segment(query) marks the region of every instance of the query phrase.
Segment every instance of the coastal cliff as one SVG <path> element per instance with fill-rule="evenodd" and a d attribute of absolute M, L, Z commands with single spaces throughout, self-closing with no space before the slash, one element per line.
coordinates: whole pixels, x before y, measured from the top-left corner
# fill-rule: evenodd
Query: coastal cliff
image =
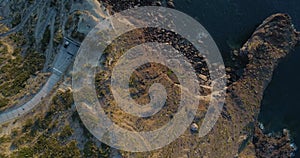
<path fill-rule="evenodd" d="M 115 155 L 126 157 L 205 157 L 290 157 L 294 149 L 291 141 L 286 131 L 280 136 L 270 136 L 266 134 L 258 127 L 257 118 L 260 110 L 264 92 L 272 78 L 273 73 L 282 58 L 286 57 L 300 41 L 300 36 L 293 26 L 291 18 L 285 14 L 275 14 L 266 19 L 255 31 L 249 39 L 237 53 L 237 60 L 241 63 L 239 69 L 242 69 L 242 73 L 228 84 L 225 104 L 221 115 L 213 129 L 207 136 L 199 138 L 197 132 L 208 106 L 208 102 L 201 102 L 194 122 L 192 131 L 187 129 L 184 134 L 169 145 L 154 151 L 142 153 L 133 153 L 115 150 L 107 146 L 92 136 L 82 123 L 76 111 L 74 104 L 68 74 L 65 78 L 65 84 L 48 97 L 33 111 L 9 124 L 1 125 L 0 142 L 1 157 L 43 156 L 60 157 L 67 155 L 71 157 L 107 157 Z M 48 2 L 36 12 L 39 20 L 33 19 L 27 27 L 35 28 L 40 32 L 45 32 L 47 25 L 37 25 L 44 19 L 48 21 L 46 17 L 51 14 L 49 20 L 53 21 L 53 25 L 48 32 L 54 39 L 53 49 L 51 48 L 46 58 L 49 64 L 57 49 L 63 36 L 70 36 L 79 41 L 83 40 L 88 31 L 99 21 L 112 13 L 135 6 L 150 5 L 164 5 L 159 1 L 154 2 L 150 1 L 129 3 L 112 0 L 100 0 L 101 4 L 95 0 L 88 1 L 65 1 L 52 3 Z M 137 78 L 136 82 L 146 84 L 133 84 L 132 92 L 135 99 L 143 103 L 149 101 L 148 94 L 140 92 L 146 92 L 145 88 L 154 82 L 162 81 L 170 86 L 167 90 L 175 94 L 169 100 L 168 106 L 155 116 L 153 120 L 132 118 L 130 122 L 126 122 L 126 115 L 112 105 L 105 107 L 108 113 L 116 123 L 125 128 L 138 131 L 152 130 L 164 124 L 171 119 L 177 108 L 176 103 L 179 92 L 178 87 L 172 87 L 177 78 L 168 69 L 159 65 L 149 65 L 132 75 Z M 201 82 L 206 88 L 204 93 L 209 93 L 209 76 L 202 58 L 194 57 L 195 51 L 182 45 L 178 46 L 179 40 L 174 39 L 171 34 L 166 34 L 160 42 L 171 43 L 173 47 L 177 47 L 187 55 L 199 75 Z M 97 86 L 99 94 L 107 103 L 110 98 L 104 98 L 108 89 L 101 91 L 104 86 L 100 81 Z M 29 36 L 32 40 L 31 44 L 42 42 L 38 40 L 45 33 L 40 33 L 33 37 Z M 92 6 L 107 7 L 107 12 L 96 12 Z M 135 31 L 133 36 L 144 36 L 148 33 Z M 47 7 L 52 8 L 53 12 L 40 14 Z M 165 6 L 174 7 L 173 0 L 168 0 Z M 156 37 L 151 37 L 133 43 L 141 43 Z M 97 79 L 105 81 L 106 74 Z M 154 81 L 149 81 L 143 77 L 154 78 Z M 161 34 L 162 30 L 154 30 L 156 34 Z M 48 39 L 45 44 L 52 43 L 53 41 Z M 235 68 L 226 67 L 233 72 Z M 24 29 L 18 32 L 28 32 Z M 228 71 L 228 76 L 232 75 Z"/>
<path fill-rule="evenodd" d="M 223 123 L 220 125 L 225 128 L 234 125 L 235 131 L 231 134 L 235 136 L 232 143 L 228 143 L 233 149 L 242 151 L 243 143 L 248 140 L 251 141 L 255 125 L 257 121 L 257 117 L 259 113 L 264 91 L 273 77 L 272 76 L 274 70 L 282 58 L 283 58 L 290 53 L 299 41 L 299 33 L 295 31 L 290 16 L 283 14 L 275 14 L 266 19 L 257 29 L 240 51 L 240 56 L 244 56 L 248 61 L 241 79 L 231 85 L 228 89 L 227 99 L 224 112 L 228 112 L 228 116 L 231 116 L 231 122 L 226 119 L 219 120 Z M 289 157 L 289 155 L 264 155 L 268 157 L 272 156 L 279 157 L 285 156 Z M 256 153 L 259 158 L 261 153 Z M 273 149 L 275 154 L 277 149 Z M 293 152 L 291 148 L 289 152 Z M 291 154 L 287 152 L 286 154 Z"/>

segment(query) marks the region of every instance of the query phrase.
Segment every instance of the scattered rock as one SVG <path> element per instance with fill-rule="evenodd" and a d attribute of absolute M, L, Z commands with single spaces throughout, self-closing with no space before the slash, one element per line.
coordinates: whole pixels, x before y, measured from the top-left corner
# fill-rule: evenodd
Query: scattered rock
<path fill-rule="evenodd" d="M 207 76 L 203 75 L 204 74 L 200 74 L 198 75 L 200 79 L 206 82 L 207 80 L 208 82 L 208 80 Z"/>
<path fill-rule="evenodd" d="M 264 128 L 264 125 L 261 123 L 259 123 L 259 127 L 263 132 Z"/>
<path fill-rule="evenodd" d="M 192 132 L 198 132 L 199 127 L 198 126 L 196 123 L 192 123 L 190 128 Z"/>
<path fill-rule="evenodd" d="M 237 50 L 233 50 L 233 55 L 237 57 L 238 55 L 239 57 L 239 51 Z"/>
<path fill-rule="evenodd" d="M 167 6 L 170 8 L 175 8 L 175 5 L 173 1 L 171 0 L 170 0 L 167 2 Z"/>
<path fill-rule="evenodd" d="M 162 6 L 162 3 L 160 1 L 156 1 L 155 4 L 157 6 Z"/>
<path fill-rule="evenodd" d="M 289 136 L 289 130 L 285 129 L 283 129 L 283 134 L 287 136 Z"/>

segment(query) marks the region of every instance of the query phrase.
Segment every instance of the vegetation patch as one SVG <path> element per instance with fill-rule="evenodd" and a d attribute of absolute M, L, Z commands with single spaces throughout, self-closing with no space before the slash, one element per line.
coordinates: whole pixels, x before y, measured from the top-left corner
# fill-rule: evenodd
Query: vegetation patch
<path fill-rule="evenodd" d="M 42 54 L 35 51 L 31 49 L 26 50 L 22 50 L 21 47 L 24 42 L 21 35 L 17 34 L 18 35 L 11 35 L 9 40 L 0 41 L 0 108 L 7 106 L 10 102 L 11 98 L 19 93 L 23 89 L 24 89 L 28 80 L 33 75 L 37 74 L 44 66 L 45 58 Z M 16 43 L 15 45 L 11 43 Z"/>
<path fill-rule="evenodd" d="M 43 114 L 38 114 L 37 118 L 32 118 L 25 120 L 21 128 L 13 129 L 11 135 L 9 136 L 0 137 L 0 147 L 5 143 L 7 147 L 0 150 L 9 155 L 0 155 L 0 158 L 5 157 L 52 157 L 102 157 L 108 157 L 110 153 L 110 148 L 100 142 L 94 137 L 88 133 L 78 116 L 78 114 L 72 106 L 74 104 L 71 90 L 59 90 L 54 97 L 53 97 L 48 110 Z"/>

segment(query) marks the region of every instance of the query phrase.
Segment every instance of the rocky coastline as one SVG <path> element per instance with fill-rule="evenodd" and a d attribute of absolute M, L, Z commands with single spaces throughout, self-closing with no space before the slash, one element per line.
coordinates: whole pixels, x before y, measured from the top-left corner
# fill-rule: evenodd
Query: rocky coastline
<path fill-rule="evenodd" d="M 203 138 L 196 138 L 192 133 L 187 133 L 181 138 L 167 147 L 150 153 L 154 155 L 174 156 L 207 157 L 291 157 L 296 149 L 289 135 L 284 134 L 273 136 L 269 136 L 262 131 L 258 126 L 258 116 L 264 92 L 272 78 L 273 72 L 282 58 L 289 54 L 300 41 L 300 35 L 294 28 L 290 15 L 278 13 L 270 16 L 257 28 L 253 34 L 240 50 L 235 52 L 235 59 L 238 63 L 238 67 L 226 67 L 229 80 L 226 101 L 222 114 L 212 132 L 207 136 Z M 121 7 L 110 1 L 104 1 L 105 4 L 110 5 L 113 11 L 119 11 L 130 8 L 136 5 L 135 3 L 124 3 L 129 5 Z M 125 152 L 124 155 L 134 156 L 135 154 Z M 138 4 L 139 5 L 149 5 L 146 1 Z M 196 118 L 196 123 L 200 124 L 202 122 Z M 158 3 L 150 5 L 163 5 L 159 1 Z M 154 32 L 159 35 L 160 30 Z M 199 114 L 198 119 L 204 117 Z M 160 41 L 168 41 L 165 38 Z M 169 151 L 173 151 L 171 154 Z"/>
<path fill-rule="evenodd" d="M 233 115 L 241 121 L 240 126 L 241 128 L 240 133 L 245 133 L 245 128 L 248 124 L 252 129 L 248 131 L 254 132 L 253 137 L 248 135 L 252 141 L 248 147 L 252 147 L 253 142 L 256 157 L 291 157 L 296 149 L 293 144 L 287 130 L 284 130 L 283 134 L 280 134 L 271 136 L 263 133 L 263 131 L 256 122 L 260 109 L 261 102 L 264 91 L 271 80 L 274 69 L 276 68 L 281 59 L 288 55 L 299 42 L 299 32 L 296 32 L 291 21 L 291 17 L 285 14 L 275 14 L 266 19 L 257 29 L 252 36 L 239 52 L 239 56 L 247 62 L 242 78 L 229 87 L 228 91 L 228 95 L 232 95 L 226 104 L 227 106 L 231 105 L 230 109 L 234 110 L 235 114 L 231 113 L 231 117 Z M 242 134 L 238 134 L 241 138 Z M 237 116 L 242 114 L 244 116 Z"/>
<path fill-rule="evenodd" d="M 293 157 L 295 156 L 295 152 L 297 149 L 297 147 L 293 142 L 292 138 L 291 138 L 289 130 L 285 129 L 282 130 L 282 132 L 276 133 L 265 133 L 263 125 L 260 123 L 255 127 L 253 141 L 255 148 L 255 150 L 257 157 L 266 157 L 264 158 L 271 157 Z"/>
<path fill-rule="evenodd" d="M 212 131 L 206 137 L 198 138 L 197 131 L 208 105 L 208 102 L 201 102 L 194 122 L 191 126 L 191 130 L 187 130 L 182 136 L 168 146 L 154 151 L 142 153 L 132 153 L 123 151 L 119 151 L 123 157 L 201 157 L 205 158 L 210 157 L 263 157 L 293 157 L 294 153 L 297 148 L 292 139 L 287 129 L 283 129 L 279 134 L 266 134 L 263 129 L 261 124 L 258 123 L 258 116 L 259 115 L 264 92 L 272 78 L 273 72 L 280 62 L 280 60 L 288 55 L 300 41 L 300 33 L 295 30 L 289 15 L 279 13 L 270 16 L 257 28 L 249 39 L 240 50 L 234 51 L 235 62 L 237 62 L 236 67 L 226 67 L 228 82 L 226 101 L 222 113 Z M 58 47 L 60 39 L 63 35 L 70 36 L 80 41 L 101 17 L 93 16 L 77 10 L 81 4 L 74 6 L 70 3 L 58 2 L 54 6 L 61 6 L 60 3 L 64 4 L 70 11 L 74 11 L 74 15 L 65 13 L 63 8 L 56 15 L 62 15 L 58 21 L 57 28 L 64 28 L 55 32 L 54 44 L 54 48 Z M 179 41 L 172 33 L 165 30 L 153 29 L 155 30 L 139 30 L 138 35 L 135 31 L 135 36 L 139 35 L 144 36 L 143 40 L 136 41 L 138 44 L 146 41 L 155 41 L 169 43 L 173 46 L 178 48 L 189 59 L 199 75 L 202 85 L 209 87 L 210 81 L 204 59 L 199 56 L 195 57 L 195 50 L 189 46 L 179 45 Z M 58 110 L 54 108 L 46 110 L 51 117 L 45 118 L 41 117 L 34 123 L 29 122 L 28 127 L 37 127 L 41 126 L 41 131 L 48 131 L 47 138 L 56 125 L 48 126 L 53 118 L 57 118 L 63 113 L 72 118 L 67 129 L 84 129 L 81 131 L 77 132 L 77 136 L 71 133 L 73 139 L 80 143 L 86 140 L 80 140 L 82 135 L 83 130 L 91 140 L 97 144 L 102 144 L 88 133 L 83 127 L 78 125 L 79 119 L 74 111 L 71 94 L 68 94 L 68 99 L 64 100 L 58 97 L 52 106 L 60 109 Z M 171 119 L 177 108 L 176 103 L 172 103 L 157 116 L 153 118 L 162 122 L 157 122 L 150 119 L 140 119 L 132 118 L 132 122 L 128 123 L 124 121 L 126 115 L 122 113 L 118 113 L 115 119 L 113 115 L 118 109 L 107 109 L 112 118 L 118 123 L 123 125 L 127 128 L 138 131 L 149 130 L 162 125 Z M 142 77 L 144 74 L 159 81 L 167 80 L 166 84 L 172 85 L 176 81 L 176 77 L 172 76 L 172 72 L 164 67 L 152 65 L 147 66 L 138 73 L 134 74 L 139 82 L 145 84 L 139 87 L 139 85 L 132 88 L 132 93 L 138 98 L 149 95 L 139 93 L 152 83 Z M 125 0 L 121 2 L 118 0 L 97 0 L 102 4 L 112 13 L 137 6 L 153 5 L 174 8 L 175 6 L 173 0 L 156 1 L 144 0 Z M 156 74 L 158 69 L 166 73 L 165 77 L 160 78 L 156 77 L 164 73 Z M 173 102 L 177 94 L 171 85 L 169 91 L 174 93 Z M 70 144 L 70 152 L 77 148 L 76 144 Z M 155 34 L 160 35 L 165 32 L 162 39 L 151 36 Z M 108 92 L 99 90 L 101 98 Z M 210 91 L 208 87 L 203 91 L 209 95 Z M 25 136 L 34 140 L 39 136 L 34 135 L 31 137 Z M 136 43 L 131 44 L 125 43 L 125 47 L 129 47 Z M 108 150 L 114 151 L 114 149 L 105 149 L 106 158 Z M 28 143 L 28 149 L 32 148 L 32 144 Z M 63 140 L 64 144 L 72 139 Z M 60 145 L 54 145 L 53 150 L 57 148 Z M 46 141 L 46 136 L 39 138 Z M 98 148 L 94 144 L 91 149 Z M 11 139 L 4 143 L 10 144 Z M 67 120 L 64 118 L 56 122 Z M 39 122 L 46 121 L 45 125 Z M 49 141 L 54 142 L 55 137 Z M 31 21 L 34 27 L 35 21 Z M 137 124 L 137 128 L 132 126 Z M 9 147 L 5 150 L 10 151 Z M 34 37 L 31 38 L 36 42 Z M 67 108 L 63 107 L 68 104 Z M 95 5 L 99 5 L 98 1 Z M 15 137 L 12 137 L 14 142 Z"/>

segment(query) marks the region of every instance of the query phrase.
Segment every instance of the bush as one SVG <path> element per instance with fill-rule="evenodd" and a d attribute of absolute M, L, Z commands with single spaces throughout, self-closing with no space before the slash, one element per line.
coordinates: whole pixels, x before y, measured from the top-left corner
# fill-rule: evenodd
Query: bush
<path fill-rule="evenodd" d="M 33 148 L 34 150 L 34 154 L 38 154 L 40 158 L 41 157 L 80 157 L 80 152 L 77 146 L 77 145 L 76 141 L 72 141 L 69 143 L 65 145 L 62 145 L 53 137 L 44 135 L 40 137 L 37 142 L 34 146 Z"/>
<path fill-rule="evenodd" d="M 60 134 L 60 139 L 64 139 L 63 140 L 69 137 L 73 134 L 73 129 L 68 125 L 64 127 Z"/>
<path fill-rule="evenodd" d="M 24 133 L 28 131 L 33 125 L 33 123 L 32 119 L 27 119 L 24 126 L 23 127 L 22 132 Z"/>
<path fill-rule="evenodd" d="M 2 78 L 4 78 L 4 84 L 0 85 L 0 94 L 1 92 L 4 97 L 10 97 L 16 95 L 22 89 L 26 86 L 26 82 L 30 77 L 30 75 L 32 75 L 36 72 L 42 69 L 45 61 L 44 56 L 38 53 L 34 52 L 28 52 L 26 56 L 23 61 L 21 56 L 20 53 L 14 53 L 18 55 L 13 59 L 9 60 L 9 62 L 7 62 L 7 64 L 0 68 L 0 72 L 3 72 Z M 17 49 L 16 49 L 15 51 L 21 51 Z"/>
<path fill-rule="evenodd" d="M 11 139 L 9 137 L 3 136 L 1 137 L 0 138 L 0 144 L 7 142 L 9 142 Z M 1 157 L 1 156 L 0 155 L 0 157 Z"/>
<path fill-rule="evenodd" d="M 7 105 L 9 101 L 7 98 L 4 98 L 0 97 L 0 108 L 7 106 Z"/>
<path fill-rule="evenodd" d="M 83 152 L 85 157 L 98 157 L 98 152 L 99 154 L 98 148 L 95 144 L 94 142 L 90 141 L 89 141 L 85 143 Z"/>
<path fill-rule="evenodd" d="M 29 157 L 27 158 L 32 157 L 34 156 L 34 152 L 32 148 L 27 147 L 23 147 L 25 148 L 22 148 L 14 154 L 14 157 L 19 158 L 26 158 Z"/>
<path fill-rule="evenodd" d="M 67 92 L 58 92 L 57 95 L 55 95 L 52 101 L 53 101 L 53 103 L 49 112 L 55 113 L 53 112 L 57 111 L 63 111 L 69 109 L 73 104 L 74 103 L 73 98 L 72 92 L 69 90 L 65 91 Z"/>

